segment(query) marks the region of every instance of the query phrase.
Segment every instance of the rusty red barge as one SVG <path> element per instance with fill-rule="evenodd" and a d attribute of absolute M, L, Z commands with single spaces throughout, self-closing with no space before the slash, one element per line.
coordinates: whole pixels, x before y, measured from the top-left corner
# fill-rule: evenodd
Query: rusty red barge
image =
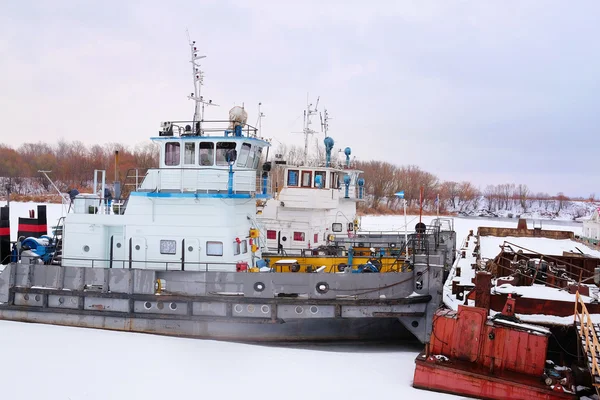
<path fill-rule="evenodd" d="M 600 303 L 598 297 L 598 283 L 600 276 L 600 254 L 576 242 L 572 232 L 529 229 L 521 220 L 518 228 L 479 228 L 476 235 L 471 231 L 463 243 L 460 256 L 455 263 L 445 284 L 443 296 L 444 304 L 434 315 L 431 337 L 424 352 L 417 356 L 413 387 L 461 395 L 484 399 L 575 399 L 581 396 L 595 394 L 600 386 L 600 345 L 599 341 Z"/>

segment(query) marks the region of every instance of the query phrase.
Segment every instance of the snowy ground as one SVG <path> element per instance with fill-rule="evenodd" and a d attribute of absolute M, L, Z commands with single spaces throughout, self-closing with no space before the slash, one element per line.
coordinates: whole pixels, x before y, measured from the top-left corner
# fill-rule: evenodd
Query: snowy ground
<path fill-rule="evenodd" d="M 4 365 L 0 374 L 0 399 L 90 400 L 119 399 L 191 399 L 195 398 L 248 399 L 366 399 L 378 397 L 410 397 L 424 400 L 460 397 L 413 389 L 411 385 L 414 371 L 414 359 L 423 347 L 411 344 L 395 345 L 326 344 L 267 346 L 230 343 L 86 329 L 0 321 L 1 354 Z M 455 223 L 459 245 L 470 230 L 482 225 L 516 226 L 516 220 L 506 222 L 473 218 L 456 218 Z M 404 217 L 363 217 L 362 222 L 363 229 L 384 230 L 403 228 Z M 11 226 L 16 227 L 18 216 L 27 216 L 27 210 L 35 208 L 33 203 L 11 203 Z M 49 205 L 48 224 L 53 225 L 61 213 L 61 205 Z M 552 228 L 581 231 L 581 226 L 560 225 Z M 409 226 L 413 227 L 417 220 L 409 217 Z"/>

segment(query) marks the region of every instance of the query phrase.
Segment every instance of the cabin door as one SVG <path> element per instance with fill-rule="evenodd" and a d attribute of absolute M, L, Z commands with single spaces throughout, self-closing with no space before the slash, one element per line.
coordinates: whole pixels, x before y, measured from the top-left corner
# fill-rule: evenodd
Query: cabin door
<path fill-rule="evenodd" d="M 108 245 L 107 247 L 108 253 L 106 259 L 108 260 L 109 268 L 128 268 L 127 260 L 123 226 L 107 226 Z"/>
<path fill-rule="evenodd" d="M 160 265 L 160 263 L 153 265 L 148 265 L 146 268 L 147 250 L 146 239 L 142 237 L 132 237 L 129 241 L 129 255 L 128 259 L 132 268 L 136 268 L 165 269 L 165 265 Z"/>
<path fill-rule="evenodd" d="M 183 253 L 184 269 L 187 271 L 198 271 L 201 269 L 199 264 L 200 262 L 200 243 L 198 239 L 194 238 L 185 238 L 182 245 L 183 249 Z"/>

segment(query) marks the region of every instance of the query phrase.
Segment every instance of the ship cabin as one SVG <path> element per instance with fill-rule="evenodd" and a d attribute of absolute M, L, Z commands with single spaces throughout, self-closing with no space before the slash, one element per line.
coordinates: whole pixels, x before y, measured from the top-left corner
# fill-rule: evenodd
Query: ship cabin
<path fill-rule="evenodd" d="M 286 251 L 312 248 L 327 244 L 330 234 L 337 234 L 347 236 L 357 230 L 356 203 L 364 200 L 364 179 L 360 178 L 361 170 L 319 166 L 301 166 L 281 164 L 274 170 L 275 192 L 274 199 L 268 201 L 258 219 L 265 227 L 269 251 Z"/>
<path fill-rule="evenodd" d="M 244 124 L 237 126 L 229 121 L 213 121 L 219 128 L 213 128 L 207 120 L 199 130 L 191 131 L 192 123 L 167 122 L 163 124 L 158 136 L 150 139 L 159 145 L 159 167 L 148 170 L 140 184 L 131 192 L 124 208 L 119 210 L 108 205 L 104 196 L 106 184 L 103 173 L 101 179 L 94 182 L 94 196 L 81 195 L 74 198 L 72 210 L 65 219 L 62 265 L 67 266 L 86 266 L 93 267 L 236 271 L 242 265 L 253 266 L 260 257 L 262 245 L 259 227 L 256 221 L 256 198 L 270 198 L 268 167 L 262 167 L 262 173 L 257 175 L 263 150 L 270 143 L 258 137 L 255 129 Z"/>

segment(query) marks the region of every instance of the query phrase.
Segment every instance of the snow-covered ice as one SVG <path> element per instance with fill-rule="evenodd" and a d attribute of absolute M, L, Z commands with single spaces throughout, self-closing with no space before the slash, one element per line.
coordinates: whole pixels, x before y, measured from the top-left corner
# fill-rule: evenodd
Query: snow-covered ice
<path fill-rule="evenodd" d="M 438 399 L 459 399 L 460 397 L 419 390 L 411 387 L 414 370 L 414 360 L 422 347 L 418 345 L 389 345 L 381 346 L 317 344 L 298 346 L 264 346 L 96 330 L 4 321 L 0 321 L 3 366 L 0 381 L 1 399 L 89 400 L 218 399 L 341 399 L 345 400 L 396 397 L 411 397 L 423 400 Z"/>

